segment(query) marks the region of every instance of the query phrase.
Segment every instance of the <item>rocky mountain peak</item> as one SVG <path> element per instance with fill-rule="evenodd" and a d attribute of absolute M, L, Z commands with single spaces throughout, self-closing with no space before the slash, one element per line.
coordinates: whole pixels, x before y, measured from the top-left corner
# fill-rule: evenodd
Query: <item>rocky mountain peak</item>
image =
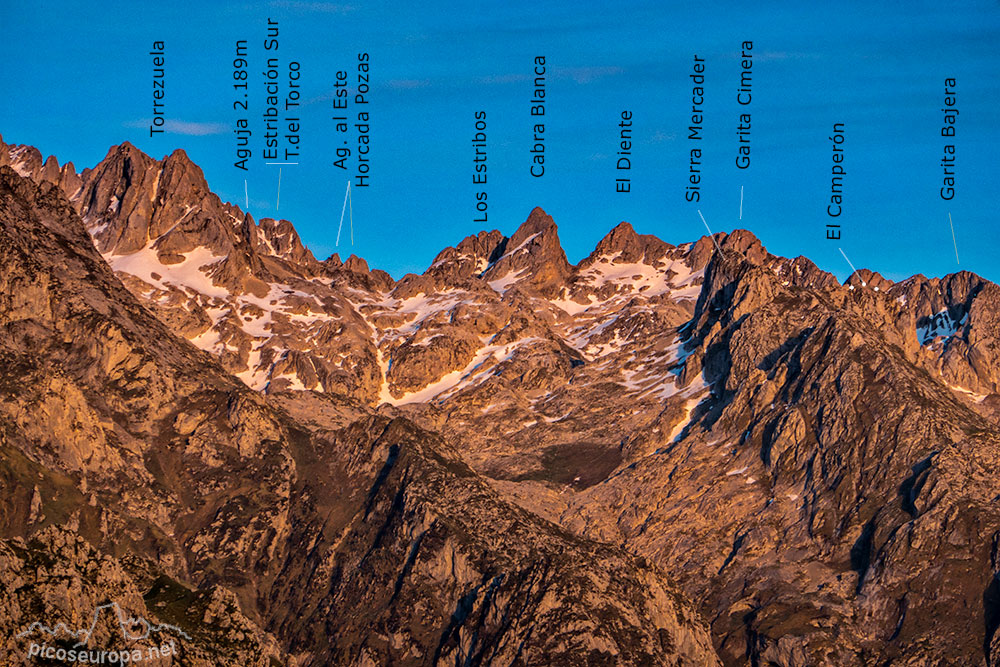
<path fill-rule="evenodd" d="M 493 230 L 489 232 L 481 231 L 475 235 L 468 236 L 460 242 L 456 248 L 461 253 L 466 253 L 471 255 L 477 259 L 484 259 L 490 261 L 494 260 L 499 257 L 495 254 L 505 240 L 503 234 L 497 230 Z M 440 257 L 449 249 L 447 249 L 437 256 Z"/>
<path fill-rule="evenodd" d="M 752 232 L 744 229 L 737 229 L 723 237 L 719 242 L 720 246 L 724 249 L 731 249 L 739 253 L 752 263 L 757 264 L 764 264 L 768 254 L 761 242 Z"/>
<path fill-rule="evenodd" d="M 286 220 L 276 220 L 269 218 L 262 218 L 257 227 L 259 243 L 264 246 L 264 253 L 295 263 L 311 263 L 316 261 L 311 252 L 303 245 L 299 236 L 292 223 Z"/>
<path fill-rule="evenodd" d="M 107 179 L 114 177 L 125 179 L 128 185 L 141 181 L 140 177 L 154 165 L 156 161 L 128 141 L 121 144 L 109 147 L 107 154 L 91 171 L 91 183 L 101 178 Z"/>
<path fill-rule="evenodd" d="M 504 244 L 502 254 L 484 273 L 483 277 L 496 289 L 502 292 L 515 284 L 544 296 L 553 298 L 561 292 L 573 270 L 567 259 L 559 241 L 557 226 L 553 219 L 539 207 L 535 207 L 527 219 Z"/>
<path fill-rule="evenodd" d="M 80 187 L 82 183 L 71 161 L 60 168 L 57 158 L 51 155 L 43 161 L 41 152 L 36 147 L 23 145 L 13 146 L 6 145 L 0 136 L 0 166 L 6 165 L 10 166 L 21 176 L 27 177 L 39 183 L 48 182 L 58 186 L 67 193 L 75 193 Z"/>
<path fill-rule="evenodd" d="M 359 273 L 368 273 L 370 269 L 366 261 L 362 258 L 352 253 L 344 263 L 343 267 L 349 271 Z"/>
<path fill-rule="evenodd" d="M 4 146 L 5 150 L 4 152 L 8 154 L 6 162 L 20 175 L 29 177 L 36 181 L 43 164 L 43 157 L 39 150 L 33 146 L 21 145 L 14 145 L 10 146 Z"/>
<path fill-rule="evenodd" d="M 627 249 L 627 248 L 636 246 L 639 242 L 639 237 L 630 223 L 622 221 L 610 230 L 599 242 L 595 249 L 594 253 L 610 253 Z"/>
<path fill-rule="evenodd" d="M 558 239 L 558 230 L 555 221 L 540 207 L 533 208 L 525 222 L 521 224 L 511 237 L 509 243 L 515 247 L 525 242 L 529 237 L 537 235 L 554 236 Z"/>
<path fill-rule="evenodd" d="M 121 145 L 111 147 L 103 160 L 90 171 L 77 200 L 78 209 L 95 238 L 98 249 L 103 253 L 129 254 L 145 248 L 149 240 L 158 236 L 150 233 L 150 227 L 155 227 L 154 213 L 159 180 L 159 171 L 154 160 L 127 142 Z"/>
<path fill-rule="evenodd" d="M 497 229 L 489 232 L 483 231 L 467 237 L 454 247 L 448 247 L 439 252 L 426 273 L 434 277 L 442 283 L 451 285 L 467 283 L 471 278 L 479 276 L 502 255 L 507 239 Z"/>
<path fill-rule="evenodd" d="M 100 252 L 107 257 L 120 258 L 112 261 L 113 266 L 144 266 L 153 275 L 166 275 L 155 265 L 173 266 L 185 276 L 192 276 L 203 267 L 213 265 L 211 284 L 234 293 L 267 293 L 260 278 L 265 270 L 256 249 L 261 246 L 259 230 L 249 228 L 253 221 L 235 206 L 223 203 L 209 188 L 202 171 L 180 148 L 160 160 L 154 160 L 129 142 L 110 148 L 106 157 L 83 177 L 83 185 L 76 197 L 77 206 Z M 308 259 L 296 238 L 282 248 L 304 262 Z"/>
<path fill-rule="evenodd" d="M 594 250 L 579 266 L 586 267 L 604 258 L 612 258 L 615 263 L 644 263 L 653 265 L 667 255 L 673 247 L 652 235 L 640 235 L 636 233 L 631 224 L 623 221 L 614 227 L 597 245 Z"/>
<path fill-rule="evenodd" d="M 883 292 L 887 291 L 893 286 L 893 282 L 885 278 L 878 273 L 865 268 L 861 268 L 851 274 L 844 284 L 852 289 L 865 288 Z"/>
<path fill-rule="evenodd" d="M 886 288 L 889 295 L 911 313 L 915 323 L 917 339 L 923 352 L 922 361 L 926 369 L 944 378 L 949 384 L 966 390 L 987 408 L 1000 414 L 1000 402 L 986 398 L 1000 388 L 1000 318 L 1000 287 L 968 271 L 963 271 L 940 278 L 927 278 L 919 274 Z"/>

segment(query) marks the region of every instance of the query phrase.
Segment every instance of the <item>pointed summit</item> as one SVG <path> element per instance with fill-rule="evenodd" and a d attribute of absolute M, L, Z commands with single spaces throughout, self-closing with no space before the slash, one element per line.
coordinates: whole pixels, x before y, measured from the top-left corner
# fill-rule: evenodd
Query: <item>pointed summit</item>
<path fill-rule="evenodd" d="M 720 249 L 729 254 L 735 253 L 742 256 L 752 264 L 759 265 L 766 263 L 770 256 L 757 237 L 747 230 L 737 229 L 730 233 L 722 232 L 715 232 L 711 235 L 702 236 L 699 240 L 690 245 L 687 255 L 686 262 L 693 271 L 704 269 Z"/>
<path fill-rule="evenodd" d="M 520 286 L 527 287 L 548 298 L 555 298 L 565 285 L 572 271 L 560 243 L 556 225 L 552 218 L 537 206 L 511 238 L 507 240 L 503 248 L 503 253 L 484 274 L 483 278 L 502 291 L 516 282 Z"/>
<path fill-rule="evenodd" d="M 180 148 L 175 148 L 171 153 L 165 160 L 170 161 L 170 160 L 185 161 L 189 163 L 194 164 L 184 149 Z"/>
<path fill-rule="evenodd" d="M 202 170 L 179 148 L 162 160 L 156 161 L 128 142 L 109 149 L 107 157 L 86 175 L 78 200 L 79 211 L 93 234 L 100 251 L 105 254 L 125 255 L 140 251 L 155 240 L 159 251 L 179 256 L 201 245 L 210 248 L 219 256 L 227 254 L 236 240 L 235 222 L 239 222 L 242 216 L 227 210 L 217 196 L 211 193 Z"/>
<path fill-rule="evenodd" d="M 87 175 L 77 203 L 80 213 L 89 229 L 100 230 L 94 234 L 98 249 L 103 253 L 113 252 L 120 254 L 135 252 L 145 247 L 149 238 L 149 230 L 155 208 L 152 193 L 159 179 L 152 172 L 156 164 L 154 160 L 126 141 L 118 146 L 111 146 L 105 158 Z"/>
<path fill-rule="evenodd" d="M 635 231 L 631 224 L 626 221 L 622 221 L 608 232 L 602 240 L 598 243 L 597 250 L 619 250 L 639 242 L 639 236 Z"/>
<path fill-rule="evenodd" d="M 38 176 L 39 179 L 58 185 L 60 181 L 60 167 L 56 158 L 51 154 L 45 161 Z"/>
<path fill-rule="evenodd" d="M 76 172 L 73 162 L 66 162 L 60 171 L 58 184 L 61 188 L 71 200 L 76 196 L 83 183 L 82 179 Z"/>
<path fill-rule="evenodd" d="M 664 257 L 673 246 L 664 242 L 652 235 L 638 235 L 629 223 L 623 221 L 611 230 L 598 244 L 593 252 L 581 263 L 580 267 L 586 267 L 602 259 L 616 263 L 645 263 L 653 266 L 660 258 Z"/>
<path fill-rule="evenodd" d="M 109 149 L 105 157 L 94 169 L 95 171 L 105 164 L 112 164 L 116 159 L 141 163 L 151 163 L 156 161 L 128 141 L 126 141 L 118 145 L 112 145 Z"/>
<path fill-rule="evenodd" d="M 309 250 L 304 247 L 299 236 L 291 222 L 284 220 L 276 220 L 269 218 L 264 218 L 259 221 L 258 232 L 259 243 L 257 251 L 296 263 L 315 262 L 314 258 Z"/>
<path fill-rule="evenodd" d="M 534 207 L 526 221 L 522 223 L 510 239 L 508 246 L 513 247 L 519 246 L 533 236 L 540 235 L 554 235 L 558 243 L 557 226 L 553 219 L 541 207 Z"/>

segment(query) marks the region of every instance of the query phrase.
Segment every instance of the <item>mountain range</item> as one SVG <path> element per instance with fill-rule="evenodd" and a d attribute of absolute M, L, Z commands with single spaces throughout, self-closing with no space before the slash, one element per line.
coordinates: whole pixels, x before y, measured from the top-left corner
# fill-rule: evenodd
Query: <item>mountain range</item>
<path fill-rule="evenodd" d="M 81 628 L 97 606 L 114 601 L 131 615 L 184 629 L 179 665 L 992 665 L 1000 663 L 1000 288 L 971 272 L 896 282 L 862 269 L 842 283 L 807 259 L 772 256 L 749 230 L 715 234 L 675 246 L 619 223 L 575 266 L 565 258 L 554 219 L 536 207 L 511 236 L 482 230 L 441 251 L 424 273 L 394 278 L 357 257 L 315 259 L 288 220 L 256 219 L 212 193 L 200 169 L 180 149 L 157 161 L 126 142 L 80 173 L 31 147 L 0 143 L 0 617 L 11 630 L 47 620 Z M 24 651 L 14 633 L 0 642 L 0 660 Z M 93 641 L 114 642 L 122 634 L 108 624 Z"/>

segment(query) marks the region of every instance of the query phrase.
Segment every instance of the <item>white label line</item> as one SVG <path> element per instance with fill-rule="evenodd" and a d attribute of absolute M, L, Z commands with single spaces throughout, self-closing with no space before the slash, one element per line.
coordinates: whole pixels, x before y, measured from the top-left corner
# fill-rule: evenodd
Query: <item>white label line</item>
<path fill-rule="evenodd" d="M 350 181 L 348 180 L 345 196 L 342 208 L 342 212 L 338 229 L 335 245 L 339 247 L 339 241 L 342 229 L 342 225 L 345 212 L 346 212 L 348 203 L 350 196 Z M 351 242 L 353 247 L 353 213 L 351 210 Z"/>
<path fill-rule="evenodd" d="M 956 258 L 956 261 L 959 265 L 960 263 L 957 247 L 957 242 L 955 234 L 954 225 L 953 225 L 951 213 L 949 212 L 948 216 L 949 218 L 949 222 L 951 229 Z"/>
<path fill-rule="evenodd" d="M 703 215 L 699 209 L 698 213 L 704 225 L 708 231 L 709 235 L 712 239 L 716 247 L 720 254 L 722 254 L 722 250 L 709 227 Z"/>
<path fill-rule="evenodd" d="M 280 196 L 281 174 L 281 169 L 279 166 L 278 186 L 277 190 L 276 211 L 280 208 Z"/>
<path fill-rule="evenodd" d="M 856 269 L 842 249 L 838 248 L 841 253 L 849 265 L 851 266 L 853 273 L 857 273 L 857 269 Z M 864 288 L 866 286 L 866 282 L 862 279 L 861 283 Z"/>
<path fill-rule="evenodd" d="M 245 207 L 248 211 L 249 207 L 248 192 L 248 188 L 247 181 L 246 178 L 244 182 L 245 186 Z"/>
<path fill-rule="evenodd" d="M 740 207 L 739 210 L 739 219 L 742 220 L 743 206 L 744 190 L 744 186 L 741 185 Z"/>

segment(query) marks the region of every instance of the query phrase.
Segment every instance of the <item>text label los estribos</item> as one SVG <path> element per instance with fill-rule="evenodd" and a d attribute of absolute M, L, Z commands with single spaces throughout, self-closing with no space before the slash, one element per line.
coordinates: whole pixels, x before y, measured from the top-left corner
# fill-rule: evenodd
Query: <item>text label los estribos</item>
<path fill-rule="evenodd" d="M 485 186 L 487 182 L 487 156 L 486 113 L 483 109 L 475 112 L 475 131 L 471 142 L 474 149 L 472 183 L 480 187 L 475 195 L 477 212 L 473 222 L 478 223 L 486 223 L 488 218 L 487 211 L 488 207 L 487 200 L 487 194 Z"/>

